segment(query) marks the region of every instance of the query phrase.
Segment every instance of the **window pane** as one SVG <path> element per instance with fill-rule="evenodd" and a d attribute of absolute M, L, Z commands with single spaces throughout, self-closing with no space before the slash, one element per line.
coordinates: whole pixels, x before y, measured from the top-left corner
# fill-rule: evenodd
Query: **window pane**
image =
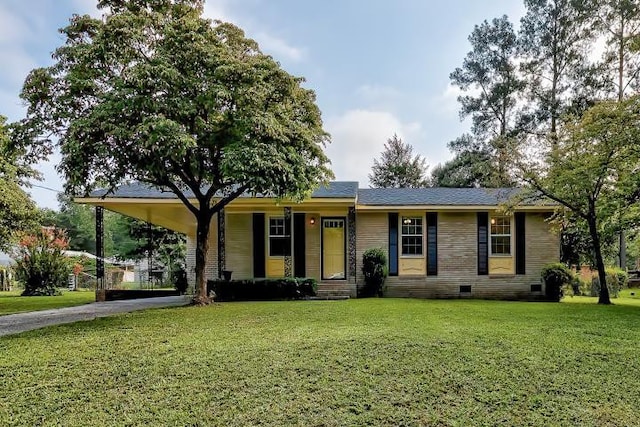
<path fill-rule="evenodd" d="M 422 255 L 423 251 L 422 247 L 423 221 L 421 217 L 401 217 L 401 255 Z"/>
<path fill-rule="evenodd" d="M 504 235 L 511 234 L 510 227 L 510 217 L 495 217 L 491 219 L 491 234 Z"/>
<path fill-rule="evenodd" d="M 505 255 L 509 255 L 511 252 L 510 248 L 511 244 L 511 236 L 491 236 L 491 245 L 492 251 L 491 249 L 492 254 Z"/>
<path fill-rule="evenodd" d="M 286 256 L 291 255 L 291 249 L 289 241 L 289 238 L 285 237 L 269 237 L 269 256 Z"/>
<path fill-rule="evenodd" d="M 402 235 L 422 235 L 422 217 L 401 217 L 402 231 Z"/>
<path fill-rule="evenodd" d="M 402 236 L 402 255 L 422 255 L 422 236 Z"/>
<path fill-rule="evenodd" d="M 286 236 L 285 231 L 285 225 L 284 218 L 278 217 L 273 217 L 269 219 L 269 236 Z"/>

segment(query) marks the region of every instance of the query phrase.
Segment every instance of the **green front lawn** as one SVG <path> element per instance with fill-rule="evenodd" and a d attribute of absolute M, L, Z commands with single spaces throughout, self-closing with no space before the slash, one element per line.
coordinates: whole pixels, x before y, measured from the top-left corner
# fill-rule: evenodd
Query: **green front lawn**
<path fill-rule="evenodd" d="M 328 425 L 640 425 L 638 406 L 640 399 L 640 308 L 626 305 L 561 304 L 460 300 L 370 299 L 345 301 L 228 303 L 210 306 L 153 310 L 40 330 L 0 339 L 0 425 L 118 426 L 123 425 Z"/>
<path fill-rule="evenodd" d="M 20 297 L 20 291 L 11 291 L 9 292 L 0 292 L 0 315 L 12 314 L 14 313 L 52 309 L 66 307 L 82 305 L 95 301 L 95 291 L 62 291 L 62 295 L 58 296 L 44 296 Z"/>
<path fill-rule="evenodd" d="M 611 298 L 612 303 L 616 305 L 636 306 L 640 308 L 640 289 L 636 288 L 628 288 L 620 291 L 618 298 Z M 598 297 L 581 297 L 565 296 L 562 301 L 569 303 L 586 303 L 597 304 L 598 300 Z"/>

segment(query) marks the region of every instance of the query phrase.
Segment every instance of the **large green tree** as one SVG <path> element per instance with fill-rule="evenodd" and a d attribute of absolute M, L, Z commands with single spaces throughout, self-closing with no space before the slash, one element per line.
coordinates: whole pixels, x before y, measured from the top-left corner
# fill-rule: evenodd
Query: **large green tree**
<path fill-rule="evenodd" d="M 375 188 L 418 188 L 428 186 L 428 181 L 426 161 L 420 154 L 413 155 L 413 147 L 394 134 L 385 144 L 384 149 L 379 160 L 375 158 L 369 178 L 371 185 Z"/>
<path fill-rule="evenodd" d="M 521 21 L 519 36 L 519 48 L 521 63 L 527 86 L 528 107 L 522 121 L 527 124 L 526 128 L 534 137 L 555 138 L 561 117 L 569 111 L 581 110 L 587 106 L 591 100 L 580 99 L 590 92 L 590 87 L 594 84 L 587 56 L 594 34 L 594 14 L 596 2 L 592 0 L 524 0 L 526 12 Z"/>
<path fill-rule="evenodd" d="M 454 158 L 442 164 L 438 164 L 432 169 L 431 176 L 431 185 L 435 187 L 474 188 L 481 187 L 490 188 L 499 186 L 500 177 L 495 174 L 496 170 L 491 167 L 492 163 L 492 159 L 489 153 L 476 150 L 466 150 L 456 154 Z"/>
<path fill-rule="evenodd" d="M 601 35 L 606 41 L 606 47 L 603 62 L 603 77 L 607 84 L 611 94 L 621 101 L 626 97 L 640 90 L 640 4 L 635 0 L 606 0 L 601 2 L 597 22 Z"/>
<path fill-rule="evenodd" d="M 560 128 L 556 138 L 547 138 L 544 146 L 538 156 L 532 156 L 529 148 L 520 152 L 516 162 L 522 180 L 530 185 L 534 190 L 555 201 L 586 224 L 589 233 L 601 287 L 599 303 L 610 304 L 602 252 L 602 241 L 619 231 L 619 224 L 631 225 L 639 222 L 640 181 L 640 96 L 624 102 L 602 102 L 591 108 L 580 118 L 569 120 Z"/>
<path fill-rule="evenodd" d="M 58 196 L 59 207 L 58 211 L 47 209 L 42 209 L 42 225 L 47 226 L 52 226 L 64 230 L 69 241 L 69 249 L 76 251 L 83 251 L 91 253 L 95 253 L 96 244 L 95 221 L 95 216 L 94 209 L 87 205 L 82 205 L 74 203 L 69 197 L 62 194 Z"/>
<path fill-rule="evenodd" d="M 522 94 L 523 82 L 518 75 L 518 68 L 516 59 L 517 39 L 513 26 L 505 15 L 490 22 L 486 21 L 476 26 L 469 37 L 472 49 L 464 58 L 462 66 L 455 69 L 450 75 L 451 83 L 461 89 L 463 94 L 457 98 L 461 105 L 460 114 L 461 120 L 470 117 L 472 121 L 471 134 L 462 136 L 450 144 L 450 148 L 460 155 L 457 163 L 463 160 L 488 158 L 487 169 L 494 170 L 493 186 L 506 186 L 512 182 L 508 168 L 507 139 L 512 138 L 516 130 L 518 99 Z M 473 155 L 483 153 L 487 156 Z"/>
<path fill-rule="evenodd" d="M 28 167 L 23 158 L 23 152 L 12 145 L 10 139 L 10 132 L 4 116 L 0 116 L 0 249 L 7 250 L 16 240 L 20 232 L 32 229 L 36 226 L 38 212 L 34 203 L 26 192 L 21 188 L 20 184 L 25 182 L 25 178 L 34 175 L 33 171 Z"/>
<path fill-rule="evenodd" d="M 148 257 L 158 260 L 171 271 L 185 267 L 186 245 L 185 235 L 132 218 L 118 215 L 117 222 L 114 227 L 113 239 L 115 251 L 114 255 L 121 259 L 133 259 L 138 260 Z M 125 241 L 124 245 L 118 241 Z"/>
<path fill-rule="evenodd" d="M 75 194 L 83 193 L 105 182 L 110 189 L 127 180 L 137 180 L 156 187 L 169 188 L 196 218 L 196 302 L 207 303 L 205 268 L 211 219 L 226 205 L 244 192 L 269 194 L 281 198 L 303 199 L 316 186 L 332 177 L 323 148 L 328 139 L 313 92 L 302 87 L 303 79 L 291 76 L 271 57 L 262 53 L 255 41 L 248 39 L 240 29 L 228 23 L 213 22 L 203 17 L 203 2 L 198 0 L 99 0 L 98 5 L 103 12 L 103 17 L 73 16 L 62 32 L 66 42 L 54 52 L 54 66 L 32 70 L 25 82 L 21 97 L 27 102 L 28 114 L 22 125 L 21 136 L 36 145 L 50 146 L 56 137 L 62 156 L 60 169 L 67 178 L 66 191 Z"/>
<path fill-rule="evenodd" d="M 640 4 L 635 0 L 605 0 L 600 3 L 597 24 L 602 36 L 606 41 L 606 48 L 601 67 L 600 73 L 610 97 L 615 97 L 620 103 L 628 96 L 640 90 Z M 619 264 L 621 268 L 626 268 L 626 256 L 624 232 L 621 232 L 619 239 Z"/>

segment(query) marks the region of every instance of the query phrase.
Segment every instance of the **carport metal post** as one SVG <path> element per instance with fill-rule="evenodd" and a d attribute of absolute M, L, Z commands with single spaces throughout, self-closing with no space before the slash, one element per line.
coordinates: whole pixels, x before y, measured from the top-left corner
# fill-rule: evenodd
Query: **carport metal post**
<path fill-rule="evenodd" d="M 104 216 L 103 207 L 100 206 L 96 206 L 95 216 L 96 224 L 96 291 L 103 291 L 105 288 L 104 275 L 105 277 L 104 264 Z"/>

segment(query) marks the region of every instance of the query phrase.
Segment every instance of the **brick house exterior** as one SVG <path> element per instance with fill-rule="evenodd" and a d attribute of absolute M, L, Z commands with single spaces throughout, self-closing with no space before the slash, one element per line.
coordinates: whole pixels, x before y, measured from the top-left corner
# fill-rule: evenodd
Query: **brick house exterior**
<path fill-rule="evenodd" d="M 294 276 L 312 277 L 320 281 L 320 290 L 329 289 L 355 297 L 359 286 L 363 284 L 362 255 L 368 248 L 382 248 L 387 254 L 389 267 L 385 296 L 396 297 L 443 298 L 466 297 L 505 299 L 535 299 L 545 292 L 539 276 L 543 265 L 559 259 L 559 239 L 546 220 L 555 206 L 536 203 L 520 204 L 505 214 L 503 207 L 519 189 L 464 189 L 442 188 L 402 189 L 359 189 L 357 182 L 333 182 L 319 189 L 309 199 L 299 203 L 277 202 L 271 197 L 244 195 L 232 202 L 212 221 L 206 272 L 208 280 L 219 277 L 222 270 L 232 271 L 234 279 Z M 99 191 L 77 202 L 96 205 L 187 234 L 187 271 L 190 282 L 194 282 L 195 250 L 195 220 L 172 193 L 149 188 L 138 183 L 119 188 L 109 196 Z"/>

